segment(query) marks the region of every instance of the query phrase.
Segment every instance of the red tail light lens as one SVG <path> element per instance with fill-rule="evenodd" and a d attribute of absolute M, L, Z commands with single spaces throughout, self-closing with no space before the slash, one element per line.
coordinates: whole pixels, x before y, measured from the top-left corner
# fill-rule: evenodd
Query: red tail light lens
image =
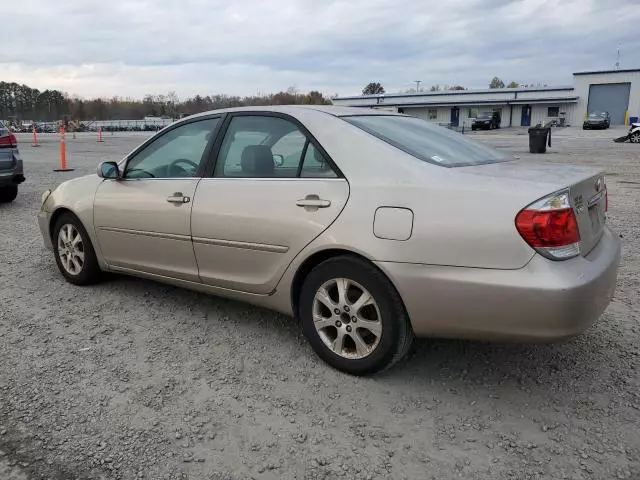
<path fill-rule="evenodd" d="M 561 192 L 545 198 L 527 207 L 518 213 L 515 221 L 517 230 L 525 241 L 533 248 L 544 256 L 553 260 L 563 260 L 579 255 L 580 234 L 576 216 L 569 202 L 568 192 Z"/>
<path fill-rule="evenodd" d="M 534 248 L 561 247 L 579 242 L 580 238 L 577 221 L 573 209 L 569 209 L 541 211 L 525 209 L 518 214 L 516 221 L 517 228 L 521 235 L 528 244 Z"/>
<path fill-rule="evenodd" d="M 9 135 L 0 137 L 0 149 L 1 147 L 12 148 L 16 148 L 17 146 L 17 139 L 15 135 L 11 132 L 8 132 L 8 134 Z"/>

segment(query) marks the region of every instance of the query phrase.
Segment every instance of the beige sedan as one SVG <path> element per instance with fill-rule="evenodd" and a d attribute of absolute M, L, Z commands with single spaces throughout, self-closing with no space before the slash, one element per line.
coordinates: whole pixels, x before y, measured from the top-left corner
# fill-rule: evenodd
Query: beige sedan
<path fill-rule="evenodd" d="M 252 303 L 297 317 L 312 348 L 331 366 L 353 374 L 368 374 L 389 366 L 407 354 L 415 336 L 552 340 L 574 335 L 584 330 L 602 314 L 615 290 L 621 243 L 606 225 L 607 192 L 602 173 L 589 168 L 543 164 L 517 160 L 448 130 L 416 118 L 365 109 L 287 106 L 220 110 L 190 117 L 170 125 L 118 162 L 102 162 L 96 174 L 70 180 L 43 195 L 39 224 L 46 244 L 53 252 L 62 276 L 76 285 L 95 283 L 105 271 L 134 275 Z"/>

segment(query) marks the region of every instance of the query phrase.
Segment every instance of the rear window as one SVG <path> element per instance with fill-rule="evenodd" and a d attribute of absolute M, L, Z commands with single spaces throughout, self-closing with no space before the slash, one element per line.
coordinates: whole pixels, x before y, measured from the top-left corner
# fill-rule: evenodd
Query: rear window
<path fill-rule="evenodd" d="M 461 134 L 414 117 L 378 115 L 341 117 L 346 121 L 358 127 L 374 136 L 415 157 L 426 162 L 446 167 L 458 167 L 509 161 L 514 158 L 471 139 Z"/>

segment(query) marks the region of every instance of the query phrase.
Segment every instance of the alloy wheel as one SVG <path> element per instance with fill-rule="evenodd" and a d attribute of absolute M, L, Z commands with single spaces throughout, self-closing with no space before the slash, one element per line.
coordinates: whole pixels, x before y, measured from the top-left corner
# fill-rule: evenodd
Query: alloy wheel
<path fill-rule="evenodd" d="M 362 359 L 371 354 L 379 344 L 382 332 L 382 320 L 379 307 L 372 295 L 361 285 L 347 278 L 334 278 L 324 283 L 316 292 L 313 303 L 313 319 L 316 330 L 324 344 L 334 353 L 344 358 L 351 359 Z"/>
<path fill-rule="evenodd" d="M 73 224 L 65 224 L 59 231 L 57 242 L 58 255 L 61 263 L 66 272 L 72 275 L 80 275 L 84 266 L 85 257 L 84 246 L 81 234 Z"/>

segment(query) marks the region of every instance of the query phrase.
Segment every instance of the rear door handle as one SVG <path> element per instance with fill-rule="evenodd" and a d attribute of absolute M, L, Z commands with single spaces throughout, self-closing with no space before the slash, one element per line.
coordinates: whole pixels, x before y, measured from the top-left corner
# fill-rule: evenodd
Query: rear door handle
<path fill-rule="evenodd" d="M 303 207 L 310 209 L 325 208 L 330 207 L 331 203 L 329 200 L 320 199 L 318 195 L 308 195 L 303 199 L 301 199 L 296 202 L 296 206 Z"/>
<path fill-rule="evenodd" d="M 182 204 L 189 203 L 190 201 L 190 197 L 186 196 L 184 196 L 181 192 L 177 192 L 167 198 L 167 201 L 171 203 L 178 204 Z"/>

